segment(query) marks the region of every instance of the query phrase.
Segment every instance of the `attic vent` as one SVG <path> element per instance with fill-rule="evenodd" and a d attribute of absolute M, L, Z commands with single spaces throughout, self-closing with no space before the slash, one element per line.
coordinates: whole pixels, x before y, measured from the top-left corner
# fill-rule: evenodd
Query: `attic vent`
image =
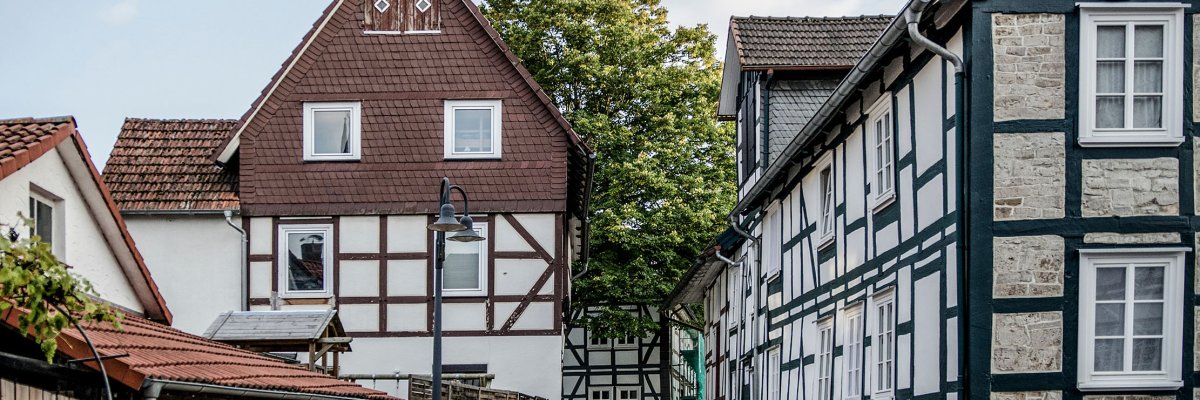
<path fill-rule="evenodd" d="M 374 4 L 375 9 L 381 13 L 385 12 L 390 6 L 390 2 L 387 0 L 377 0 Z"/>
<path fill-rule="evenodd" d="M 426 12 L 432 5 L 431 1 L 429 0 L 418 0 L 415 4 L 416 8 L 421 12 Z"/>

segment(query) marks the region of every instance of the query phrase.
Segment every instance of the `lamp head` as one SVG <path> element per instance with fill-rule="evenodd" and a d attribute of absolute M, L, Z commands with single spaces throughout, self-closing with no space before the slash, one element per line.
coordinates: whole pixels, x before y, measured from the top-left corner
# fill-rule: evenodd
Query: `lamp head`
<path fill-rule="evenodd" d="M 465 229 L 447 238 L 449 240 L 460 242 L 472 242 L 485 240 L 485 238 L 479 235 L 477 231 L 473 227 L 473 220 L 469 215 L 465 215 L 461 218 L 461 222 Z"/>
<path fill-rule="evenodd" d="M 461 223 L 454 217 L 455 211 L 454 205 L 447 203 L 441 205 L 439 217 L 434 223 L 428 225 L 427 228 L 432 231 L 447 232 L 454 232 L 461 231 L 468 228 L 463 224 Z"/>

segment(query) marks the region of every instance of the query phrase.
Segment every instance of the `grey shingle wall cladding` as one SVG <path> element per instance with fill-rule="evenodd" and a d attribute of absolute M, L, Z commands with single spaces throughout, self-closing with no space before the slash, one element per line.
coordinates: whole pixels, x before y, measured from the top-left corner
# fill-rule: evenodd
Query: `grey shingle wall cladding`
<path fill-rule="evenodd" d="M 795 136 L 814 115 L 832 93 L 838 84 L 839 80 L 782 80 L 772 83 L 769 95 L 770 116 L 769 125 L 769 150 L 770 160 L 775 160 L 783 151 Z"/>

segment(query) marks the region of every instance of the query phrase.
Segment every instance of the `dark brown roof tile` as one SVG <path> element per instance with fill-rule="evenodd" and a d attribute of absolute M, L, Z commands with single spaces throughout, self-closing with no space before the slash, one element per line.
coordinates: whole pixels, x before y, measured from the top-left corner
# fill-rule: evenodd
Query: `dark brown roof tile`
<path fill-rule="evenodd" d="M 735 45 L 735 49 L 743 67 L 851 67 L 858 61 L 895 17 L 888 15 L 845 17 L 732 17 L 730 24 L 730 33 Z"/>

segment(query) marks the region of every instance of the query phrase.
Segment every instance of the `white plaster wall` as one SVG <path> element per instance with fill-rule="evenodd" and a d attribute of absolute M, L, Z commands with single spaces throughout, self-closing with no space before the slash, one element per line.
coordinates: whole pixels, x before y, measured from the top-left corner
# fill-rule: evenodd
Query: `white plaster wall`
<path fill-rule="evenodd" d="M 145 262 L 152 273 L 159 288 L 174 316 L 173 326 L 190 333 L 202 334 L 221 312 L 241 309 L 240 272 L 241 235 L 227 224 L 221 215 L 197 216 L 125 216 L 126 223 L 138 246 Z M 233 220 L 240 228 L 240 219 Z"/>
<path fill-rule="evenodd" d="M 83 195 L 68 171 L 59 149 L 74 145 L 68 140 L 57 148 L 41 156 L 28 165 L 0 181 L 0 224 L 13 225 L 19 222 L 18 213 L 28 216 L 30 189 L 34 185 L 61 199 L 56 205 L 56 218 L 61 218 L 63 222 L 55 227 L 61 234 L 55 250 L 60 259 L 73 267 L 73 272 L 89 280 L 103 299 L 138 312 L 145 312 L 142 305 L 97 222 L 97 218 L 112 218 L 106 215 L 95 216 L 85 202 Z"/>
<path fill-rule="evenodd" d="M 514 337 L 489 336 L 485 337 L 444 337 L 443 342 L 443 364 L 488 364 L 488 372 L 497 375 L 491 387 L 520 392 L 552 399 L 560 399 L 562 384 L 561 364 L 563 340 L 560 336 L 534 336 Z M 344 373 L 401 373 L 430 374 L 432 362 L 432 339 L 427 337 L 414 338 L 359 338 L 352 343 L 353 351 L 342 355 Z M 407 398 L 407 384 L 402 382 L 398 388 L 394 381 L 360 381 L 361 384 Z"/>

